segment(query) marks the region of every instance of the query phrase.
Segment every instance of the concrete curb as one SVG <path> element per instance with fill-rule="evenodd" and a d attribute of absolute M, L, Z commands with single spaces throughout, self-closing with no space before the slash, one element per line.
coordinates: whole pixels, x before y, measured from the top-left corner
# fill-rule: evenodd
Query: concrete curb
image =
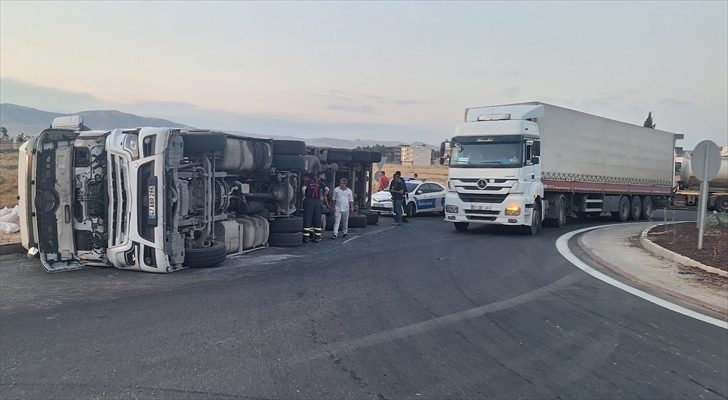
<path fill-rule="evenodd" d="M 658 226 L 667 225 L 663 223 L 644 229 L 640 236 L 640 242 L 645 249 L 656 255 L 683 265 L 699 268 L 707 272 L 719 275 L 724 277 L 728 277 L 728 271 L 723 271 L 723 270 L 705 265 L 688 257 L 679 254 L 670 250 L 663 248 L 647 238 L 647 236 L 650 230 Z"/>
<path fill-rule="evenodd" d="M 586 254 L 591 260 L 614 273 L 623 277 L 630 281 L 647 288 L 655 292 L 671 296 L 691 304 L 699 306 L 712 311 L 717 312 L 728 317 L 728 309 L 718 305 L 712 304 L 658 285 L 652 283 L 638 278 L 633 275 L 597 256 L 582 240 L 583 234 L 577 237 L 577 244 Z"/>
<path fill-rule="evenodd" d="M 14 254 L 25 253 L 26 249 L 23 247 L 21 243 L 7 243 L 3 244 L 0 244 L 0 255 Z"/>

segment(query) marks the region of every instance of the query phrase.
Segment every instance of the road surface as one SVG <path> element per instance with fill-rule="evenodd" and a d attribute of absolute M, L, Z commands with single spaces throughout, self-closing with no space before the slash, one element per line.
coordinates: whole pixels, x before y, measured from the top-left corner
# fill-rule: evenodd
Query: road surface
<path fill-rule="evenodd" d="M 0 398 L 169 398 L 316 399 L 583 398 L 726 398 L 728 391 L 728 331 L 667 310 L 601 282 L 574 267 L 556 251 L 555 240 L 565 232 L 595 223 L 570 221 L 563 229 L 546 229 L 534 238 L 499 229 L 473 229 L 461 234 L 439 217 L 422 217 L 396 228 L 384 217 L 378 226 L 360 230 L 347 240 L 329 240 L 297 249 L 267 249 L 227 261 L 219 268 L 157 275 L 96 268 L 58 274 L 45 273 L 37 261 L 19 257 L 2 258 L 0 270 Z"/>

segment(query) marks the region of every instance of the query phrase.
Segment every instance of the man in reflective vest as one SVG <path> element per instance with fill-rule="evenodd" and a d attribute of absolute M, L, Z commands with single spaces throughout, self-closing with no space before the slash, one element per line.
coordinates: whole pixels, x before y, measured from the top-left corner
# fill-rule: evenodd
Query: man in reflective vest
<path fill-rule="evenodd" d="M 320 242 L 322 235 L 323 228 L 322 223 L 322 199 L 328 196 L 329 190 L 324 182 L 317 179 L 315 175 L 309 175 L 310 180 L 304 183 L 301 189 L 304 208 L 304 218 L 303 241 L 308 242 L 312 230 L 314 234 L 314 242 Z"/>

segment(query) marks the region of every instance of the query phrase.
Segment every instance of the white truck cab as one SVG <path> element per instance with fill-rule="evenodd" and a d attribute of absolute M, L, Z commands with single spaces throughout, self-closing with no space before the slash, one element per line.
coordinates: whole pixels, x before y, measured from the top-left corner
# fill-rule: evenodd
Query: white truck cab
<path fill-rule="evenodd" d="M 544 198 L 539 159 L 540 140 L 538 126 L 529 120 L 543 115 L 543 106 L 521 106 L 499 107 L 496 114 L 495 107 L 469 109 L 466 113 L 466 121 L 458 126 L 450 144 L 448 193 L 446 197 L 445 220 L 455 223 L 457 229 L 466 229 L 469 223 L 531 226 L 534 218 L 540 222 L 542 207 L 533 207 Z M 444 143 L 441 153 L 445 154 Z"/>

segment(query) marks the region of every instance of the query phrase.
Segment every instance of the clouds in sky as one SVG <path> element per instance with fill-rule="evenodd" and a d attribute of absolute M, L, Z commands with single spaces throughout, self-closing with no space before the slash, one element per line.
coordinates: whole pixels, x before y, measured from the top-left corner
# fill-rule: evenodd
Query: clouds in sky
<path fill-rule="evenodd" d="M 324 131 L 347 139 L 362 135 L 407 141 L 422 140 L 433 144 L 451 135 L 465 107 L 538 100 L 640 125 L 651 110 L 659 128 L 685 134 L 687 147 L 706 137 L 726 145 L 728 97 L 728 3 L 717 2 L 422 2 L 0 2 L 0 71 L 2 100 L 52 111 L 111 108 L 193 124 L 230 129 L 269 134 Z"/>

